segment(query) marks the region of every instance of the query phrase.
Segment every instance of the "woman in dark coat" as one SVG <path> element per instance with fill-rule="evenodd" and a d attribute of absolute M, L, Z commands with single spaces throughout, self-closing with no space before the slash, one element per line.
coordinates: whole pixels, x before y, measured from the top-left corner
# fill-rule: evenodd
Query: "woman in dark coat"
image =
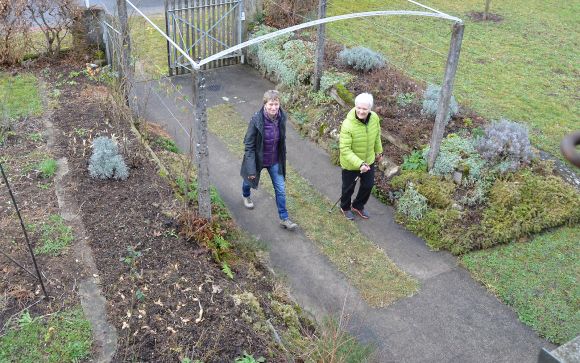
<path fill-rule="evenodd" d="M 274 188 L 277 208 L 281 227 L 292 230 L 298 226 L 289 219 L 286 207 L 285 182 L 286 160 L 286 145 L 285 141 L 286 121 L 286 115 L 280 107 L 280 98 L 277 90 L 269 90 L 264 93 L 263 101 L 264 105 L 251 119 L 244 140 L 245 151 L 241 169 L 241 175 L 243 179 L 242 188 L 243 201 L 246 208 L 253 209 L 255 205 L 251 199 L 251 188 L 258 189 L 261 170 L 265 168 L 269 174 Z"/>

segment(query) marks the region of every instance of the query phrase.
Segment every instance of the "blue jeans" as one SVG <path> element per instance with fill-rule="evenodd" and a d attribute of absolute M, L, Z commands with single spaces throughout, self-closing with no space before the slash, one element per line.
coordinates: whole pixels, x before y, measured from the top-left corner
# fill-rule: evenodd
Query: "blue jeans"
<path fill-rule="evenodd" d="M 276 203 L 280 219 L 284 220 L 288 218 L 288 213 L 286 207 L 285 183 L 284 176 L 279 173 L 279 164 L 278 163 L 266 168 L 270 176 L 274 188 L 275 194 Z M 243 197 L 249 197 L 251 193 L 251 187 L 247 180 L 243 179 L 242 187 L 242 191 Z"/>

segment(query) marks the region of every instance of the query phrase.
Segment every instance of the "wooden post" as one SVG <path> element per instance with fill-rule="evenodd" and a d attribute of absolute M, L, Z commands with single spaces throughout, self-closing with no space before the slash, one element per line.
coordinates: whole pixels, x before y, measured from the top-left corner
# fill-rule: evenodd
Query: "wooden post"
<path fill-rule="evenodd" d="M 128 102 L 129 98 L 129 93 L 131 76 L 130 66 L 131 50 L 128 21 L 127 5 L 125 0 L 117 0 L 117 10 L 120 26 L 120 34 L 121 62 L 119 72 L 121 83 L 122 91 L 126 101 Z"/>
<path fill-rule="evenodd" d="M 452 94 L 454 81 L 459 59 L 464 29 L 464 24 L 458 22 L 453 25 L 452 37 L 451 41 L 442 88 L 441 88 L 436 117 L 430 144 L 430 151 L 428 161 L 428 168 L 431 170 L 439 153 L 441 143 L 447 121 L 450 99 Z"/>
<path fill-rule="evenodd" d="M 193 91 L 196 103 L 195 108 L 194 130 L 195 138 L 195 146 L 197 173 L 198 199 L 199 215 L 209 220 L 211 217 L 211 203 L 210 192 L 209 169 L 209 153 L 207 143 L 207 119 L 205 83 L 205 78 L 202 69 L 194 69 L 192 73 L 193 75 Z"/>
<path fill-rule="evenodd" d="M 320 89 L 320 84 L 324 66 L 324 57 L 325 35 L 325 24 L 319 24 L 317 32 L 317 42 L 315 67 L 313 85 L 313 90 L 317 93 Z M 319 0 L 318 19 L 322 19 L 326 17 L 326 0 Z"/>

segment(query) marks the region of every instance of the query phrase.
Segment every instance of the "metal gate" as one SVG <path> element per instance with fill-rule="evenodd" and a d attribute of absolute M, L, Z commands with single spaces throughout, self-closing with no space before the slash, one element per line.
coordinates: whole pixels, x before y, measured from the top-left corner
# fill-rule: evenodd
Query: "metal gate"
<path fill-rule="evenodd" d="M 243 5 L 243 0 L 165 0 L 166 32 L 170 38 L 184 50 L 193 60 L 203 59 L 242 42 L 242 22 L 244 16 Z M 181 74 L 192 71 L 191 66 L 185 57 L 177 51 L 171 43 L 167 42 L 169 75 Z M 242 57 L 242 51 L 240 50 L 207 64 L 204 68 L 212 68 L 239 63 Z"/>

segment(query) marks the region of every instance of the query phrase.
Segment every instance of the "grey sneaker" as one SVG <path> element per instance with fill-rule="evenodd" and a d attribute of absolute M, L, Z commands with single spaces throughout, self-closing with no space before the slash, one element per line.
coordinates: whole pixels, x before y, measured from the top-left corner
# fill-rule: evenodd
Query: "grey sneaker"
<path fill-rule="evenodd" d="M 351 220 L 351 221 L 355 219 L 355 215 L 354 214 L 350 209 L 345 211 L 341 209 L 341 211 L 347 220 Z"/>
<path fill-rule="evenodd" d="M 243 197 L 243 201 L 244 205 L 247 209 L 253 209 L 254 207 L 254 205 L 251 199 L 251 197 Z"/>
<path fill-rule="evenodd" d="M 293 222 L 289 219 L 287 219 L 280 221 L 281 228 L 282 227 L 286 229 L 291 230 L 292 230 L 296 228 L 297 226 L 297 224 Z"/>

